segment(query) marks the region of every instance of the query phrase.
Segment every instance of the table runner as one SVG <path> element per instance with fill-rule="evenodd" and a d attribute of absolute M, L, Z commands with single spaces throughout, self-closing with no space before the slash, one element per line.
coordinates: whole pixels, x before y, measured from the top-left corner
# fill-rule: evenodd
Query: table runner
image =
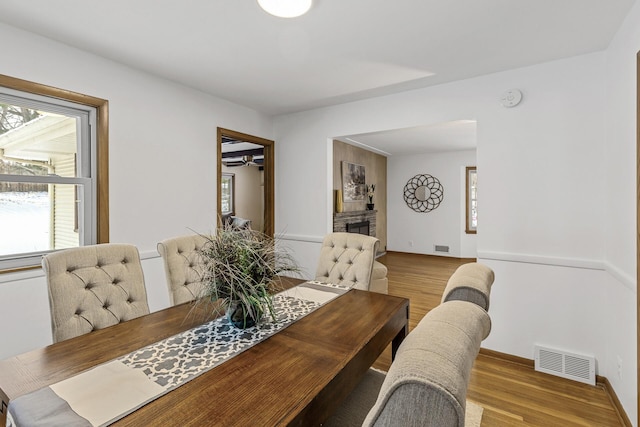
<path fill-rule="evenodd" d="M 349 290 L 344 286 L 309 281 L 275 295 L 274 304 L 277 320 L 245 329 L 238 329 L 231 325 L 226 316 L 218 318 L 98 366 L 67 379 L 19 397 L 10 402 L 7 414 L 7 427 L 68 426 L 103 426 L 113 423 L 146 404 L 180 386 L 248 349 Z"/>

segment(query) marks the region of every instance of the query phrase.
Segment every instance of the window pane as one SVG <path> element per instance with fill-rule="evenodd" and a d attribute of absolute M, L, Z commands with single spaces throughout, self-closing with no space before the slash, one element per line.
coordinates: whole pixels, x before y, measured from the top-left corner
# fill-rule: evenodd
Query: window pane
<path fill-rule="evenodd" d="M 0 245 L 0 256 L 34 252 L 38 252 L 79 246 L 80 239 L 76 224 L 77 218 L 77 210 L 76 185 L 68 184 L 44 184 L 4 182 L 0 182 Z"/>
<path fill-rule="evenodd" d="M 477 172 L 476 167 L 466 167 L 466 226 L 465 233 L 476 233 L 477 225 Z"/>
<path fill-rule="evenodd" d="M 222 214 L 228 214 L 233 213 L 234 208 L 233 203 L 233 174 L 223 174 L 221 184 L 221 206 Z"/>
<path fill-rule="evenodd" d="M 76 177 L 76 159 L 78 143 L 77 129 L 79 119 L 67 115 L 22 107 L 17 105 L 0 103 L 0 174 L 23 175 L 34 175 L 38 176 L 52 174 L 67 177 Z"/>

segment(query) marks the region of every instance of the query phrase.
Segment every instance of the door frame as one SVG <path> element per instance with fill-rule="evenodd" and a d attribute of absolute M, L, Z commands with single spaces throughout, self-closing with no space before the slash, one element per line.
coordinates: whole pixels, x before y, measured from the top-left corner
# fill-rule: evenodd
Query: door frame
<path fill-rule="evenodd" d="M 221 226 L 221 208 L 222 204 L 221 197 L 222 167 L 222 143 L 223 137 L 226 137 L 264 146 L 264 233 L 270 236 L 274 236 L 275 228 L 274 211 L 275 213 L 274 168 L 275 162 L 274 160 L 275 142 L 271 140 L 219 127 L 217 127 L 217 210 L 218 226 Z"/>

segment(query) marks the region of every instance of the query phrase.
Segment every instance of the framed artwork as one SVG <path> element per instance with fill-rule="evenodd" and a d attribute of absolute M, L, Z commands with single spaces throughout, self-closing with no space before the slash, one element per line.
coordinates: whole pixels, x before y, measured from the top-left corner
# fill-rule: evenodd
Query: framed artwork
<path fill-rule="evenodd" d="M 366 196 L 365 173 L 365 167 L 362 165 L 355 164 L 344 161 L 342 161 L 342 173 L 343 195 L 343 202 L 357 202 L 364 201 Z"/>

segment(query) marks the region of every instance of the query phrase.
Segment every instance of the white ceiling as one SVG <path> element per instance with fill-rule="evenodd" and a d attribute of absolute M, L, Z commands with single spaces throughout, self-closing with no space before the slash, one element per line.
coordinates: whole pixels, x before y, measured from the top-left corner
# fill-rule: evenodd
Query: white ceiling
<path fill-rule="evenodd" d="M 605 49 L 634 0 L 315 0 L 309 14 L 293 19 L 276 18 L 262 11 L 255 0 L 115 0 L 103 1 L 81 0 L 1 0 L 0 21 L 169 79 L 269 114 L 281 114 L 456 80 Z"/>
<path fill-rule="evenodd" d="M 472 150 L 476 148 L 476 120 L 458 120 L 427 126 L 422 126 L 378 132 L 343 136 L 335 139 L 376 152 L 385 156 L 394 155 L 406 155 L 422 153 L 432 153 L 452 151 Z"/>

